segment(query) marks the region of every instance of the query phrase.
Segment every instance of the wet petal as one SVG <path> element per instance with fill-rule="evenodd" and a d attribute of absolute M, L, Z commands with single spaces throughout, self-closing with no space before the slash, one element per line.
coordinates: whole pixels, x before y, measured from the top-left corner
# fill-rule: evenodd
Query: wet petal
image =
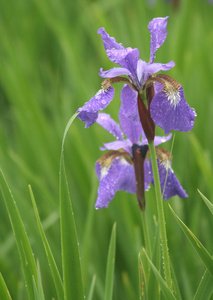
<path fill-rule="evenodd" d="M 158 159 L 158 165 L 160 180 L 162 194 L 164 190 L 164 192 L 163 197 L 164 200 L 167 200 L 173 196 L 177 195 L 182 198 L 184 198 L 188 197 L 188 196 L 175 175 L 174 172 L 171 167 L 164 163 L 161 163 Z M 168 169 L 168 175 L 167 172 L 167 167 Z M 165 183 L 165 179 L 166 181 L 166 186 Z M 164 185 L 165 185 L 165 189 L 164 189 Z M 166 177 L 167 174 L 167 179 Z"/>
<path fill-rule="evenodd" d="M 167 200 L 172 197 L 176 195 L 182 198 L 184 198 L 188 197 L 188 196 L 175 175 L 173 170 L 172 170 L 170 161 L 168 161 L 160 162 L 158 158 L 157 161 L 159 173 L 161 189 L 162 194 L 164 191 L 163 198 L 165 200 Z M 151 170 L 152 182 L 154 186 L 154 181 L 153 177 L 152 168 L 151 167 Z M 150 163 L 151 165 L 151 161 L 149 159 Z M 165 183 L 166 180 L 166 185 Z"/>
<path fill-rule="evenodd" d="M 132 143 L 133 144 L 138 142 L 142 133 L 142 127 L 140 122 L 134 121 L 129 118 L 128 119 L 124 113 L 124 111 L 123 107 L 122 105 L 119 111 L 119 119 L 121 127 L 123 131 L 123 132 Z"/>
<path fill-rule="evenodd" d="M 78 118 L 82 121 L 86 122 L 85 128 L 89 127 L 97 120 L 99 111 L 104 109 L 110 103 L 114 96 L 114 88 L 110 87 L 105 91 L 102 89 L 98 91 L 94 97 L 84 104 L 84 106 L 78 109 L 79 115 L 78 113 Z"/>
<path fill-rule="evenodd" d="M 179 89 L 175 90 L 167 90 L 164 88 L 158 93 L 155 96 L 152 100 L 150 107 L 151 116 L 155 123 L 157 125 L 164 129 L 165 133 L 167 133 L 171 130 L 182 131 L 187 132 L 191 130 L 194 125 L 194 121 L 196 114 L 195 112 L 186 102 L 182 85 Z"/>
<path fill-rule="evenodd" d="M 113 199 L 117 191 L 125 190 L 127 192 L 132 193 L 136 193 L 136 186 L 134 174 L 134 170 L 133 165 L 129 164 L 126 160 L 121 157 L 116 157 L 110 166 L 101 166 L 99 162 L 96 163 L 96 171 L 98 178 L 100 182 L 98 190 L 98 195 L 97 200 L 95 206 L 96 209 L 100 209 L 104 207 L 108 207 L 109 202 Z"/>
<path fill-rule="evenodd" d="M 166 38 L 167 34 L 167 22 L 168 16 L 164 18 L 155 18 L 149 23 L 148 28 L 151 34 L 150 49 L 150 63 L 154 63 L 153 62 L 155 58 L 155 53 L 158 48 L 163 44 Z"/>
<path fill-rule="evenodd" d="M 125 49 L 122 44 L 116 42 L 116 39 L 114 37 L 110 37 L 110 35 L 106 32 L 104 28 L 102 27 L 103 28 L 99 28 L 97 33 L 100 34 L 101 34 L 102 39 L 104 44 L 104 46 L 106 50 L 115 49 L 121 49 L 119 50 Z"/>
<path fill-rule="evenodd" d="M 126 117 L 127 117 L 134 121 L 140 121 L 138 110 L 137 101 L 137 95 L 139 94 L 127 85 L 124 85 L 124 86 L 121 91 L 121 96 L 122 108 Z"/>
<path fill-rule="evenodd" d="M 100 125 L 115 137 L 119 140 L 123 140 L 123 134 L 121 130 L 119 125 L 113 120 L 109 114 L 103 113 L 99 113 L 96 122 Z"/>

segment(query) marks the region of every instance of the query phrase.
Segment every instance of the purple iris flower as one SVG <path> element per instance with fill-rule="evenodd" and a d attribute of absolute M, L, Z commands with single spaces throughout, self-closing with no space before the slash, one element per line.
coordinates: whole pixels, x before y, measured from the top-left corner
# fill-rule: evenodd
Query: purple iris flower
<path fill-rule="evenodd" d="M 125 116 L 122 105 L 119 112 L 119 119 L 121 127 L 111 118 L 109 114 L 99 113 L 97 120 L 98 125 L 99 124 L 114 136 L 116 140 L 109 143 L 105 143 L 101 150 L 112 150 L 105 154 L 97 161 L 95 166 L 98 179 L 100 181 L 97 200 L 95 206 L 96 209 L 100 209 L 104 207 L 108 207 L 109 202 L 111 201 L 117 191 L 124 190 L 129 193 L 136 193 L 136 183 L 133 162 L 133 157 L 134 155 L 133 150 L 135 144 L 139 148 L 149 144 L 145 136 L 140 122 L 133 121 Z M 158 159 L 162 191 L 163 192 L 165 180 L 167 174 L 166 189 L 165 187 L 164 199 L 166 200 L 176 194 L 182 197 L 187 197 L 187 196 L 170 167 L 169 169 L 164 156 L 164 163 L 162 160 Z M 154 183 L 152 172 L 151 163 L 149 159 L 144 159 L 144 190 L 149 190 L 150 183 Z M 155 136 L 154 142 L 156 146 L 171 139 L 171 133 L 166 137 Z M 123 138 L 125 134 L 127 138 Z"/>
<path fill-rule="evenodd" d="M 137 103 L 139 94 L 142 102 L 144 101 L 142 96 L 144 91 L 153 83 L 155 94 L 148 104 L 148 111 L 155 124 L 163 128 L 166 134 L 172 129 L 182 131 L 190 131 L 194 124 L 194 120 L 196 115 L 194 110 L 192 110 L 186 102 L 182 86 L 169 76 L 160 75 L 154 76 L 153 74 L 159 71 L 166 71 L 174 67 L 175 63 L 171 61 L 165 64 L 154 62 L 156 50 L 165 42 L 167 34 L 167 21 L 168 17 L 163 18 L 155 18 L 149 23 L 148 28 L 151 34 L 150 49 L 150 59 L 148 63 L 139 58 L 139 49 L 130 47 L 126 48 L 121 44 L 116 42 L 115 38 L 109 36 L 103 27 L 97 31 L 101 35 L 108 59 L 120 66 L 106 71 L 100 70 L 99 76 L 107 78 L 102 85 L 102 89 L 81 108 L 78 111 L 78 116 L 81 120 L 86 122 L 85 128 L 91 126 L 97 119 L 99 110 L 102 110 L 110 103 L 114 96 L 114 89 L 111 85 L 116 82 L 121 81 L 126 82 L 121 92 L 121 100 L 123 104 L 124 113 L 131 119 L 139 121 L 140 118 L 136 119 L 138 107 Z M 120 76 L 126 75 L 125 78 Z"/>

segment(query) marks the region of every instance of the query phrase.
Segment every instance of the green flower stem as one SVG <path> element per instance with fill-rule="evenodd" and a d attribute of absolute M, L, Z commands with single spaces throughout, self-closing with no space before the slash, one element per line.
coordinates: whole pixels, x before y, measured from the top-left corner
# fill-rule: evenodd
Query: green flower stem
<path fill-rule="evenodd" d="M 145 244 L 146 251 L 150 259 L 152 259 L 152 254 L 150 240 L 149 236 L 147 220 L 146 215 L 146 210 L 142 210 L 142 217 L 141 215 L 142 223 L 143 232 L 144 236 Z"/>
<path fill-rule="evenodd" d="M 172 285 L 169 254 L 168 249 L 166 230 L 164 212 L 163 204 L 163 200 L 161 194 L 161 189 L 159 176 L 158 169 L 156 154 L 155 148 L 154 141 L 150 142 L 149 141 L 149 146 L 152 165 L 153 176 L 154 178 L 155 190 L 157 206 L 158 216 L 158 220 L 160 232 L 161 245 L 162 251 L 162 256 L 164 269 L 165 277 L 166 282 L 171 291 L 173 290 Z"/>

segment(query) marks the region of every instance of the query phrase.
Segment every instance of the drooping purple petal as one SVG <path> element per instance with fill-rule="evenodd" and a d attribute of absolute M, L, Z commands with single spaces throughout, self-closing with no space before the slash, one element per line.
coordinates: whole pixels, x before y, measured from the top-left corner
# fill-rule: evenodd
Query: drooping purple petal
<path fill-rule="evenodd" d="M 150 49 L 150 63 L 153 63 L 155 58 L 155 53 L 158 48 L 163 44 L 166 38 L 167 34 L 167 22 L 168 16 L 164 18 L 155 18 L 149 23 L 148 28 L 151 34 Z"/>
<path fill-rule="evenodd" d="M 122 141 L 118 140 L 120 141 L 115 141 L 107 143 L 103 143 L 104 147 L 100 147 L 100 150 L 117 150 L 122 149 L 129 153 L 131 156 L 132 152 L 131 150 L 132 142 L 131 144 L 130 140 L 126 139 Z"/>
<path fill-rule="evenodd" d="M 109 168 L 103 167 L 97 161 L 96 166 L 96 171 L 98 178 L 100 182 L 98 190 L 98 195 L 97 200 L 95 206 L 96 209 L 100 209 L 104 207 L 108 207 L 109 202 L 112 200 L 118 190 L 119 191 L 124 190 L 129 193 L 136 193 L 136 186 L 134 174 L 134 170 L 133 165 L 129 164 L 125 159 L 121 157 L 116 157 Z"/>
<path fill-rule="evenodd" d="M 160 92 L 156 94 L 152 100 L 150 107 L 151 116 L 155 123 L 157 125 L 164 129 L 165 133 L 167 133 L 171 130 L 174 130 L 187 132 L 191 130 L 194 125 L 194 121 L 196 114 L 194 110 L 190 108 L 185 99 L 184 92 L 182 86 L 178 90 L 174 91 L 168 91 L 163 88 Z"/>
<path fill-rule="evenodd" d="M 161 144 L 162 143 L 166 142 L 170 140 L 172 136 L 172 133 L 171 133 L 166 136 L 155 136 L 154 141 L 154 145 L 157 146 Z"/>
<path fill-rule="evenodd" d="M 121 91 L 121 97 L 122 107 L 123 111 L 126 116 L 127 117 L 134 121 L 140 121 L 138 110 L 137 101 L 137 95 L 139 94 L 127 85 L 124 85 L 124 86 Z"/>
<path fill-rule="evenodd" d="M 100 70 L 99 76 L 103 78 L 110 78 L 123 75 L 128 75 L 126 76 L 130 75 L 130 71 L 125 68 L 116 67 L 109 70 L 105 71 L 103 71 L 102 67 Z"/>
<path fill-rule="evenodd" d="M 119 125 L 113 120 L 109 114 L 103 113 L 99 113 L 96 122 L 100 125 L 115 137 L 119 140 L 123 140 L 123 134 L 121 130 Z"/>
<path fill-rule="evenodd" d="M 162 163 L 158 160 L 158 167 L 160 179 L 161 189 L 162 194 L 164 191 L 163 198 L 165 200 L 167 200 L 172 197 L 176 195 L 177 195 L 181 198 L 184 198 L 188 197 L 188 196 L 175 175 L 170 165 L 169 167 L 168 164 Z M 166 180 L 166 185 L 165 183 Z M 168 168 L 168 172 L 167 170 Z M 166 177 L 167 175 L 167 179 Z"/>
<path fill-rule="evenodd" d="M 110 103 L 114 96 L 114 88 L 110 87 L 105 91 L 102 89 L 98 91 L 94 97 L 84 104 L 84 106 L 78 109 L 79 115 L 78 113 L 78 118 L 82 121 L 86 122 L 85 127 L 86 128 L 90 127 L 93 123 L 97 120 L 99 111 L 104 109 Z"/>
<path fill-rule="evenodd" d="M 175 65 L 174 61 L 171 61 L 165 64 L 157 63 L 147 64 L 147 69 L 146 67 L 145 71 L 147 74 L 156 73 L 160 71 L 160 70 L 165 71 L 169 70 L 175 66 Z"/>
<path fill-rule="evenodd" d="M 132 121 L 131 119 L 127 118 L 125 114 L 124 113 L 123 106 L 121 106 L 119 112 L 119 121 L 123 132 L 131 142 L 133 144 L 138 142 L 142 133 L 142 128 L 141 123 L 136 121 Z"/>

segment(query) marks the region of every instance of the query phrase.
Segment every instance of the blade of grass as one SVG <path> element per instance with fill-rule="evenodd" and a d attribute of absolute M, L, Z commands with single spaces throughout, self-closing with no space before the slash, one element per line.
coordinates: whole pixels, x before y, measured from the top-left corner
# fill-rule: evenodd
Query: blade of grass
<path fill-rule="evenodd" d="M 206 300 L 210 299 L 210 298 L 213 293 L 213 279 L 210 273 L 206 270 L 201 280 L 195 295 L 193 299 L 194 300 L 206 299 Z"/>
<path fill-rule="evenodd" d="M 212 214 L 213 214 L 213 204 L 201 193 L 198 189 L 198 191 L 202 198 L 205 203 L 209 209 Z"/>
<path fill-rule="evenodd" d="M 89 292 L 87 300 L 92 300 L 93 299 L 93 295 L 96 278 L 96 275 L 94 275 L 92 281 Z"/>
<path fill-rule="evenodd" d="M 68 188 L 66 173 L 64 163 L 64 144 L 67 133 L 73 121 L 76 118 L 77 114 L 76 112 L 70 119 L 65 129 L 62 144 L 61 156 L 60 161 L 59 184 L 60 213 L 61 229 L 62 260 L 63 271 L 64 289 L 64 298 L 68 300 L 73 299 L 77 300 L 84 299 L 83 285 L 82 278 L 80 262 L 79 250 L 76 230 L 74 216 Z"/>
<path fill-rule="evenodd" d="M 53 255 L 47 239 L 44 231 L 42 226 L 38 211 L 37 207 L 33 193 L 31 186 L 29 184 L 29 190 L 36 218 L 40 233 L 43 243 L 46 253 L 49 264 L 54 282 L 55 284 L 56 291 L 58 296 L 58 299 L 62 299 L 64 298 L 63 285 L 61 277 L 59 272 Z"/>
<path fill-rule="evenodd" d="M 107 300 L 111 300 L 112 298 L 113 293 L 114 275 L 115 254 L 116 238 L 116 223 L 115 223 L 112 230 L 109 248 L 108 252 L 107 265 L 106 275 L 105 286 L 105 294 L 104 299 Z"/>
<path fill-rule="evenodd" d="M 189 240 L 199 256 L 210 273 L 213 277 L 213 260 L 209 253 L 206 249 L 201 243 L 198 239 L 191 231 L 183 222 L 175 213 L 169 204 L 169 207 L 173 215 L 181 228 Z"/>
<path fill-rule="evenodd" d="M 143 263 L 141 258 L 141 254 L 139 252 L 138 259 L 138 263 L 139 279 L 139 300 L 145 300 L 149 299 L 147 298 L 147 294 L 146 281 L 144 274 L 143 275 L 144 271 L 143 272 L 144 268 Z"/>
<path fill-rule="evenodd" d="M 7 183 L 2 171 L 0 169 L 0 181 L 1 189 L 7 210 L 15 237 L 22 265 L 24 272 L 29 298 L 30 299 L 34 299 L 33 276 L 37 285 L 37 272 L 35 260 L 26 231 L 25 230 L 22 220 L 17 207 Z"/>
<path fill-rule="evenodd" d="M 165 299 L 170 300 L 174 300 L 176 299 L 168 287 L 166 283 L 159 272 L 156 268 L 152 262 L 149 258 L 144 248 L 143 247 L 143 251 L 152 269 L 161 288 L 162 292 L 164 295 Z"/>
<path fill-rule="evenodd" d="M 40 268 L 39 262 L 37 260 L 37 274 L 38 282 L 38 286 L 36 286 L 36 282 L 35 281 L 33 277 L 33 280 L 34 288 L 35 300 L 45 300 L 44 294 L 43 291 L 42 282 Z"/>
<path fill-rule="evenodd" d="M 0 299 L 9 300 L 13 299 L 11 297 L 8 289 L 1 273 L 0 274 Z"/>

